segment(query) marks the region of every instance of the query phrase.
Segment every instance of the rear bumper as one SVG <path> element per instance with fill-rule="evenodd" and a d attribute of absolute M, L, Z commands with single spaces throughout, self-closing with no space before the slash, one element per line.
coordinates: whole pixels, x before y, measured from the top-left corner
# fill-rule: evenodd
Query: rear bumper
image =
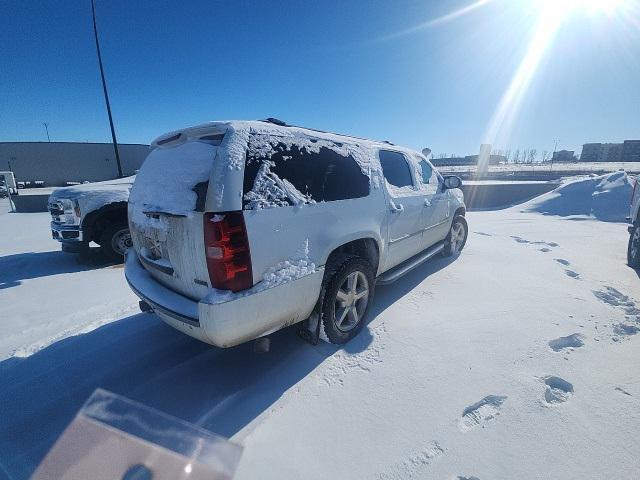
<path fill-rule="evenodd" d="M 211 289 L 209 294 L 198 302 L 165 287 L 154 279 L 141 264 L 134 250 L 132 248 L 127 255 L 125 266 L 125 276 L 131 288 L 137 296 L 148 303 L 165 323 L 195 338 L 218 347 L 230 347 L 262 336 L 303 320 L 311 314 L 319 294 L 324 270 L 319 269 L 314 273 L 278 286 L 260 291 L 248 291 L 244 294 L 232 294 Z"/>

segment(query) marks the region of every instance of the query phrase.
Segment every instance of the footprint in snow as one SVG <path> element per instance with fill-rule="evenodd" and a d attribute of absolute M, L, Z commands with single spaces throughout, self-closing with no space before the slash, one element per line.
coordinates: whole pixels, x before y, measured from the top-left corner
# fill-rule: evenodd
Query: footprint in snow
<path fill-rule="evenodd" d="M 613 329 L 614 334 L 622 336 L 631 336 L 637 334 L 640 330 L 639 326 L 624 324 L 621 323 L 614 326 Z"/>
<path fill-rule="evenodd" d="M 513 239 L 517 242 L 523 244 L 540 245 L 544 245 L 547 247 L 557 247 L 560 245 L 559 244 L 555 242 L 537 241 L 531 241 L 518 236 L 513 236 L 513 235 L 509 237 Z M 547 248 L 545 249 L 541 249 L 541 251 L 551 251 Z"/>
<path fill-rule="evenodd" d="M 569 266 L 570 264 L 570 262 L 564 259 L 558 258 L 555 259 L 555 261 L 565 266 Z"/>
<path fill-rule="evenodd" d="M 445 453 L 445 450 L 435 441 L 430 442 L 422 449 L 409 455 L 406 459 L 391 466 L 389 470 L 378 475 L 378 479 L 383 480 L 402 480 L 410 478 L 424 478 L 425 471 L 433 461 Z"/>
<path fill-rule="evenodd" d="M 468 476 L 470 477 L 464 476 L 459 476 L 458 475 L 457 480 L 481 480 L 478 477 L 474 476 Z"/>
<path fill-rule="evenodd" d="M 593 293 L 599 300 L 612 306 L 620 307 L 625 308 L 625 310 L 629 309 L 629 311 L 635 311 L 635 302 L 626 295 L 614 288 L 606 285 L 604 290 L 597 291 L 593 291 Z"/>
<path fill-rule="evenodd" d="M 476 231 L 473 233 L 484 236 L 489 236 L 489 237 L 493 235 L 483 232 Z"/>
<path fill-rule="evenodd" d="M 580 276 L 577 272 L 567 269 L 565 269 L 565 274 L 570 277 L 575 279 L 579 279 L 579 275 Z"/>
<path fill-rule="evenodd" d="M 584 337 L 581 333 L 575 333 L 564 337 L 560 337 L 552 340 L 548 342 L 549 346 L 556 352 L 560 351 L 567 348 L 578 348 L 584 345 L 583 341 Z"/>
<path fill-rule="evenodd" d="M 474 404 L 469 406 L 464 409 L 462 416 L 459 422 L 459 426 L 462 431 L 467 431 L 485 423 L 493 419 L 500 414 L 500 412 L 502 405 L 508 396 L 489 395 Z"/>
<path fill-rule="evenodd" d="M 541 248 L 540 251 L 546 253 L 551 251 L 551 249 L 549 248 L 543 247 L 545 248 Z"/>
<path fill-rule="evenodd" d="M 573 385 L 569 382 L 557 376 L 548 376 L 543 379 L 546 386 L 545 393 L 545 401 L 551 404 L 558 403 L 562 403 L 568 400 L 574 391 Z"/>

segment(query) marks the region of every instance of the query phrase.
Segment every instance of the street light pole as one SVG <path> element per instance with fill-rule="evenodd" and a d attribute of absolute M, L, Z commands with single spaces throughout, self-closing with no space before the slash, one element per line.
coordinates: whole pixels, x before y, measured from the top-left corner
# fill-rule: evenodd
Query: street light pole
<path fill-rule="evenodd" d="M 92 10 L 93 25 L 96 47 L 100 71 L 103 89 L 107 111 L 115 154 L 119 178 L 123 177 L 122 169 L 117 141 L 112 116 L 105 78 L 102 61 L 101 53 L 99 45 L 98 35 L 96 23 L 95 8 L 95 1 L 91 0 Z"/>
<path fill-rule="evenodd" d="M 42 122 L 46 130 L 46 134 L 47 136 L 48 142 L 51 142 L 48 129 L 48 123 L 46 122 Z"/>

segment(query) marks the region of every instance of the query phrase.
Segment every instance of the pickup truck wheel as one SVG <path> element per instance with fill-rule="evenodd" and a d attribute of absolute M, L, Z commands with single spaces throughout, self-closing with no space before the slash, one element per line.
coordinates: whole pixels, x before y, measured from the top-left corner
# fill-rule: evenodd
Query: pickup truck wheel
<path fill-rule="evenodd" d="M 127 225 L 113 225 L 106 228 L 101 234 L 99 243 L 105 256 L 111 260 L 121 262 L 123 261 L 126 250 L 132 246 L 131 236 Z"/>
<path fill-rule="evenodd" d="M 633 228 L 630 236 L 627 255 L 628 259 L 628 265 L 635 269 L 640 268 L 640 223 L 633 226 Z"/>
<path fill-rule="evenodd" d="M 336 344 L 343 344 L 355 337 L 365 323 L 364 318 L 367 313 L 373 297 L 374 284 L 373 269 L 367 261 L 359 257 L 350 255 L 339 259 L 327 284 L 322 303 L 322 327 L 324 335 L 329 342 Z"/>
<path fill-rule="evenodd" d="M 464 216 L 457 215 L 453 221 L 449 232 L 444 242 L 443 256 L 447 257 L 459 254 L 465 246 L 468 234 L 468 225 Z"/>

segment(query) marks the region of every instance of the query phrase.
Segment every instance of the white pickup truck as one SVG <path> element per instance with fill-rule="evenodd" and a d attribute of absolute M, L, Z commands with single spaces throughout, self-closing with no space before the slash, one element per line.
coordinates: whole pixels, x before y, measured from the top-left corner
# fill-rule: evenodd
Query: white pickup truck
<path fill-rule="evenodd" d="M 630 236 L 627 255 L 628 261 L 628 265 L 634 268 L 640 268 L 640 184 L 640 177 L 636 176 L 631 202 L 629 221 L 630 225 L 628 229 Z"/>
<path fill-rule="evenodd" d="M 189 335 L 219 347 L 228 347 L 267 335 L 286 326 L 301 322 L 300 334 L 314 344 L 321 337 L 333 343 L 345 343 L 359 332 L 373 299 L 374 285 L 393 281 L 435 255 L 458 255 L 465 244 L 468 231 L 459 177 L 442 177 L 421 153 L 391 144 L 286 125 L 277 119 L 262 121 L 214 122 L 166 134 L 156 140 L 134 183 L 129 200 L 129 223 L 134 247 L 128 251 L 125 267 L 126 280 L 141 299 L 141 309 L 154 311 L 164 322 Z"/>
<path fill-rule="evenodd" d="M 91 241 L 100 245 L 104 254 L 113 261 L 123 261 L 125 250 L 131 246 L 131 238 L 128 227 L 127 214 L 127 204 L 129 193 L 136 176 L 131 176 L 120 179 L 91 183 L 57 189 L 49 196 L 48 209 L 52 218 L 51 224 L 52 238 L 61 242 L 62 251 L 77 253 L 88 248 Z"/>

